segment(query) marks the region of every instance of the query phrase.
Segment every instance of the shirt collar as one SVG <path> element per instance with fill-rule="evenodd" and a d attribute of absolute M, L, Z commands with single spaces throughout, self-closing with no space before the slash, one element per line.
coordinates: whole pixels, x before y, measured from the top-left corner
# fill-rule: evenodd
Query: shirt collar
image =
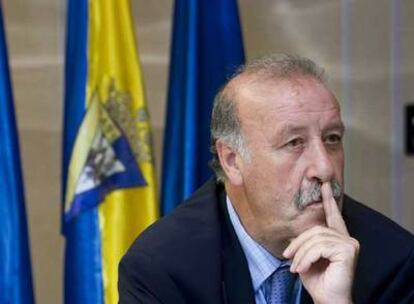
<path fill-rule="evenodd" d="M 226 200 L 228 213 L 232 224 L 246 257 L 253 284 L 254 291 L 256 292 L 273 272 L 282 265 L 288 265 L 291 263 L 289 262 L 282 261 L 275 257 L 249 235 L 244 228 L 235 210 L 234 209 L 230 200 L 227 195 Z"/>

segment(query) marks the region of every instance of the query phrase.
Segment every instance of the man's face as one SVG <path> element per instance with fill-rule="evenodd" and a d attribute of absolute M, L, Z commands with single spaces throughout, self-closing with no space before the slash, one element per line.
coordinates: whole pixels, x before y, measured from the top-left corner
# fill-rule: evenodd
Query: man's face
<path fill-rule="evenodd" d="M 312 202 L 301 209 L 295 202 L 299 193 L 309 193 L 312 185 L 335 181 L 343 188 L 343 177 L 344 157 L 342 139 L 344 130 L 340 115 L 340 108 L 333 94 L 319 81 L 310 77 L 304 76 L 290 80 L 268 81 L 250 83 L 240 88 L 237 92 L 238 112 L 246 145 L 250 155 L 247 159 L 239 158 L 241 181 L 236 187 L 243 198 L 234 203 L 243 224 L 249 233 L 257 240 L 273 251 L 272 244 L 283 242 L 295 237 L 305 230 L 315 225 L 325 225 L 325 217 L 321 197 L 313 195 Z"/>

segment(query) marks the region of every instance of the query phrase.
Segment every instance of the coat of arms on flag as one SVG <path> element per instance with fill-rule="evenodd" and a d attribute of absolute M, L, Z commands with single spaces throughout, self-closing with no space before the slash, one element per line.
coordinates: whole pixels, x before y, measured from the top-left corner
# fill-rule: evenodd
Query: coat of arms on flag
<path fill-rule="evenodd" d="M 108 99 L 102 102 L 97 91 L 93 93 L 76 139 L 69 167 L 67 190 L 65 201 L 65 220 L 69 221 L 83 210 L 97 206 L 113 190 L 147 185 L 137 162 L 150 158 L 148 137 L 145 131 L 140 135 L 139 122 L 145 122 L 149 118 L 140 111 L 133 118 L 128 109 L 130 99 L 128 94 L 116 90 L 114 82 L 109 85 Z"/>

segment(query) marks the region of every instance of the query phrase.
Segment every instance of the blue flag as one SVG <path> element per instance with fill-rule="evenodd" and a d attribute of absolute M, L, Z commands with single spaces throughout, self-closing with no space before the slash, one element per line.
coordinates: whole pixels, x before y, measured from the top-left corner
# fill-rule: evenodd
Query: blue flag
<path fill-rule="evenodd" d="M 218 90 L 233 73 L 238 66 L 244 62 L 244 55 L 241 31 L 236 0 L 176 0 L 175 4 L 168 99 L 168 104 L 164 143 L 161 212 L 165 215 L 186 198 L 212 175 L 212 170 L 207 166 L 211 157 L 209 152 L 210 140 L 210 118 L 214 97 Z"/>
<path fill-rule="evenodd" d="M 24 197 L 20 160 L 19 157 L 19 149 L 11 86 L 9 75 L 8 60 L 4 27 L 2 17 L 2 12 L 0 7 L 0 224 L 0 303 L 21 304 L 34 302 L 32 285 L 29 246 Z"/>

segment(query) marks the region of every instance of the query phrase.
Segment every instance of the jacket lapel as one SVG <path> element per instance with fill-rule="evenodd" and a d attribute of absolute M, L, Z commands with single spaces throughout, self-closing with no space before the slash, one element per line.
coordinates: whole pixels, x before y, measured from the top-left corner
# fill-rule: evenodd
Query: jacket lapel
<path fill-rule="evenodd" d="M 302 291 L 300 303 L 303 304 L 312 304 L 314 303 L 311 297 L 304 287 L 303 286 Z"/>

